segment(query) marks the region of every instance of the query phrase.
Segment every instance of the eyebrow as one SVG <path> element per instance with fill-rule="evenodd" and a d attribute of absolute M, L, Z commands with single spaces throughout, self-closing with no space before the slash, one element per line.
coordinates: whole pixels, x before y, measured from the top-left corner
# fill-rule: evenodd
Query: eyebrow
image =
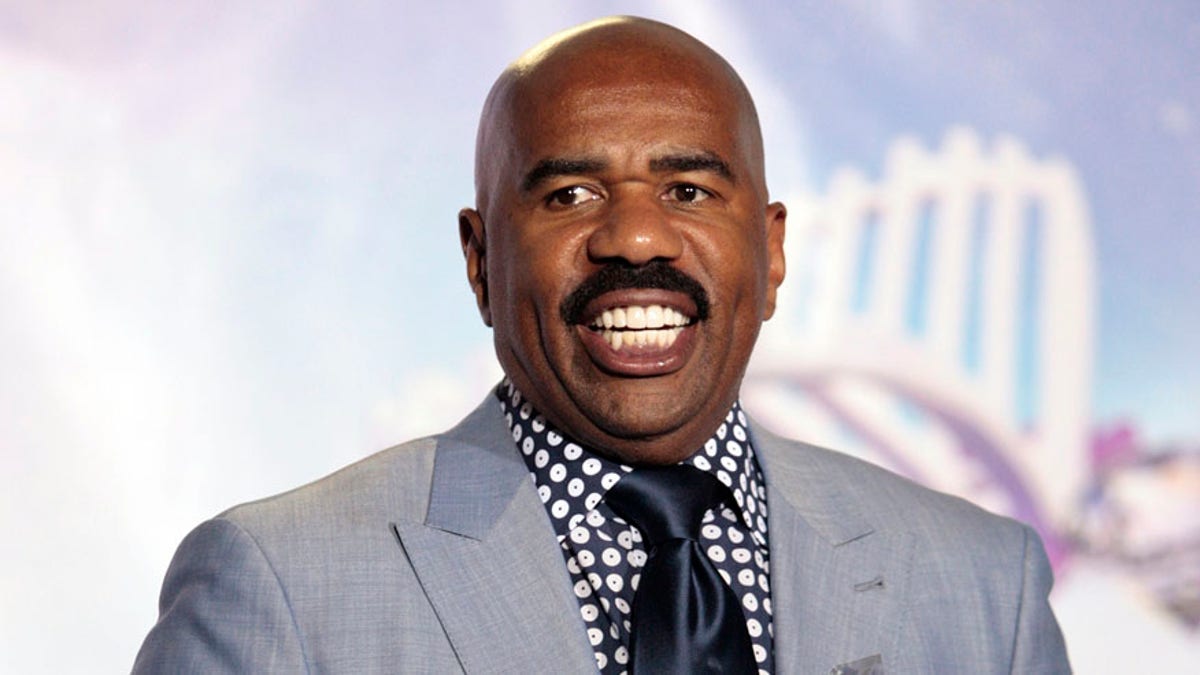
<path fill-rule="evenodd" d="M 707 152 L 696 154 L 687 154 L 669 155 L 652 159 L 650 163 L 650 170 L 657 172 L 676 172 L 707 171 L 718 175 L 732 182 L 736 182 L 735 178 L 727 163 L 714 153 Z"/>
<path fill-rule="evenodd" d="M 530 192 L 541 183 L 553 177 L 568 175 L 577 175 L 598 172 L 606 167 L 607 163 L 599 159 L 587 158 L 550 158 L 539 161 L 530 171 L 526 173 L 522 181 L 522 191 Z"/>
<path fill-rule="evenodd" d="M 550 178 L 599 172 L 609 166 L 606 161 L 594 158 L 548 158 L 539 161 L 524 177 L 521 184 L 522 191 L 528 193 Z M 727 163 L 713 152 L 665 155 L 651 159 L 649 163 L 650 170 L 657 173 L 676 172 L 705 171 L 718 175 L 732 182 L 737 182 Z"/>

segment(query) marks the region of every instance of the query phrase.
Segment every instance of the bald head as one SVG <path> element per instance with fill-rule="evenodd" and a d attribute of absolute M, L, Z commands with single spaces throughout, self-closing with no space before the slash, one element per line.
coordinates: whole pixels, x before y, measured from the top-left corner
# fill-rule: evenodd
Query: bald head
<path fill-rule="evenodd" d="M 695 105 L 699 99 L 710 99 L 711 106 L 733 106 L 736 112 L 736 131 L 755 175 L 744 177 L 757 182 L 766 196 L 761 133 L 752 97 L 736 72 L 720 55 L 687 33 L 666 24 L 637 17 L 612 17 L 593 21 L 555 34 L 524 53 L 501 74 L 489 93 L 482 112 L 477 139 L 475 173 L 477 208 L 485 214 L 496 190 L 504 188 L 503 179 L 511 177 L 513 148 L 526 142 L 568 105 L 610 105 L 615 114 L 624 98 L 648 91 L 666 106 L 683 103 Z M 560 96 L 566 92 L 577 92 L 573 100 Z"/>
<path fill-rule="evenodd" d="M 483 112 L 477 146 L 476 207 L 459 211 L 459 230 L 470 283 L 484 321 L 492 327 L 497 356 L 509 380 L 550 423 L 597 451 L 633 463 L 673 464 L 696 449 L 723 419 L 734 401 L 761 323 L 773 313 L 776 289 L 785 274 L 782 246 L 786 208 L 767 202 L 760 131 L 750 95 L 730 66 L 709 48 L 678 29 L 644 19 L 618 18 L 596 21 L 552 37 L 513 62 L 494 85 Z"/>

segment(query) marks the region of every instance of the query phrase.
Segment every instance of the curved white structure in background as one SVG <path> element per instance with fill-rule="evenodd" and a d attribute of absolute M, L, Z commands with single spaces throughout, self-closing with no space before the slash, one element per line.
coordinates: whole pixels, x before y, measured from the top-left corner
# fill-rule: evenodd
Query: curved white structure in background
<path fill-rule="evenodd" d="M 986 151 L 974 131 L 962 128 L 949 131 L 940 150 L 930 153 L 909 137 L 893 142 L 882 178 L 873 184 L 855 169 L 842 169 L 831 182 L 827 194 L 794 200 L 787 242 L 789 277 L 776 319 L 764 335 L 746 382 L 745 396 L 769 425 L 801 439 L 854 451 L 918 480 L 1029 522 L 1040 530 L 1055 563 L 1063 562 L 1066 550 L 1062 535 L 1075 516 L 1089 472 L 1090 395 L 1095 291 L 1094 250 L 1088 211 L 1076 173 L 1064 159 L 1034 159 L 1016 139 L 1002 138 Z"/>

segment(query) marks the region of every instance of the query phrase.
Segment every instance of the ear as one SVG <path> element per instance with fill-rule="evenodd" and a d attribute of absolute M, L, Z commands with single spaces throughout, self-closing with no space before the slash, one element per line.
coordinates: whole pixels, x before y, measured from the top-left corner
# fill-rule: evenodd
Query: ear
<path fill-rule="evenodd" d="M 487 280 L 485 238 L 485 226 L 481 216 L 475 209 L 465 208 L 459 212 L 459 235 L 466 266 L 468 281 L 475 296 L 480 314 L 485 325 L 492 326 Z"/>
<path fill-rule="evenodd" d="M 767 274 L 767 290 L 763 321 L 770 319 L 775 312 L 777 290 L 784 280 L 786 272 L 786 264 L 784 250 L 784 245 L 787 211 L 785 205 L 779 202 L 769 204 L 766 208 L 766 237 L 768 259 Z"/>

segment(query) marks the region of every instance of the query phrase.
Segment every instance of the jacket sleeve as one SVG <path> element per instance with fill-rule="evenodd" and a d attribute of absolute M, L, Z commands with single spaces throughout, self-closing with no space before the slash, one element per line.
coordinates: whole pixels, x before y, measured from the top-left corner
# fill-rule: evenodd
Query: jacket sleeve
<path fill-rule="evenodd" d="M 180 545 L 167 572 L 159 601 L 159 618 L 140 649 L 133 668 L 133 673 L 188 673 L 307 672 L 302 644 L 285 591 L 266 556 L 250 534 L 230 521 L 218 518 L 199 525 Z"/>
<path fill-rule="evenodd" d="M 1023 526 L 1024 532 L 1024 544 L 1022 593 L 1013 648 L 1012 673 L 1071 673 L 1063 636 L 1048 601 L 1048 596 L 1053 582 L 1051 569 L 1041 541 L 1037 534 L 1027 526 Z"/>

